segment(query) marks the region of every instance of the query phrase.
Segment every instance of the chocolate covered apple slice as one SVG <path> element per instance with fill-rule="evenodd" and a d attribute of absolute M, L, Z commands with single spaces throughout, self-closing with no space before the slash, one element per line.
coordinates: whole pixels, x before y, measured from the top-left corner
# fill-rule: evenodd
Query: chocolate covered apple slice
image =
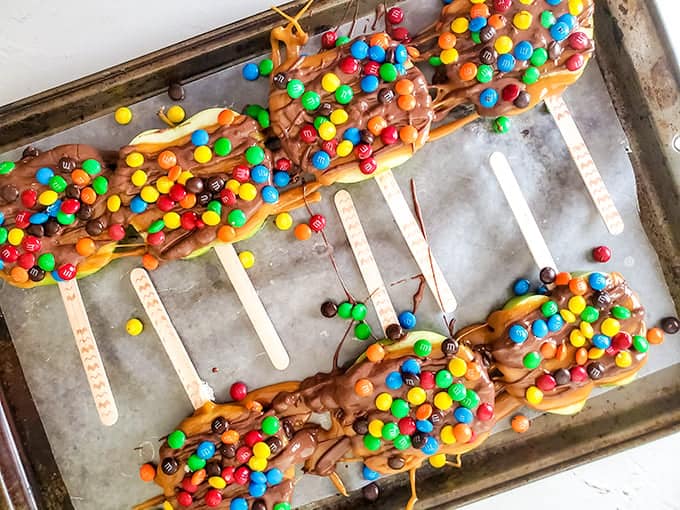
<path fill-rule="evenodd" d="M 354 182 L 366 179 L 404 163 L 427 141 L 433 114 L 427 81 L 419 69 L 412 64 L 411 49 L 383 33 L 361 36 L 341 46 L 312 55 L 301 56 L 301 50 L 309 38 L 297 21 L 304 9 L 293 19 L 282 13 L 290 22 L 288 26 L 275 29 L 271 33 L 274 66 L 269 104 L 271 128 L 281 141 L 282 148 L 293 162 L 307 172 L 313 173 L 321 184 L 328 185 L 337 182 Z"/>

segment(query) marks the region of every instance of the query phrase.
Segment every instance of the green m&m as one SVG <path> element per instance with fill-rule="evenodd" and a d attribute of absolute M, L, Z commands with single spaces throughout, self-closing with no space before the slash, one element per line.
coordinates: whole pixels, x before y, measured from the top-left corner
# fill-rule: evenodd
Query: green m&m
<path fill-rule="evenodd" d="M 493 75 L 494 71 L 491 65 L 483 64 L 478 67 L 477 77 L 478 83 L 488 83 L 493 79 Z"/>
<path fill-rule="evenodd" d="M 341 36 L 337 38 L 335 45 L 337 47 L 339 47 L 346 44 L 351 41 L 350 37 L 346 36 Z"/>
<path fill-rule="evenodd" d="M 207 205 L 207 210 L 212 211 L 219 215 L 221 215 L 222 209 L 222 203 L 216 200 L 211 200 Z"/>
<path fill-rule="evenodd" d="M 341 318 L 348 319 L 352 316 L 353 305 L 351 303 L 347 302 L 342 302 L 338 307 L 337 315 L 341 317 Z"/>
<path fill-rule="evenodd" d="M 280 420 L 275 416 L 268 416 L 263 419 L 261 426 L 262 431 L 267 435 L 274 435 L 279 431 L 280 427 Z"/>
<path fill-rule="evenodd" d="M 449 387 L 447 392 L 452 399 L 453 400 L 459 402 L 465 398 L 467 393 L 467 389 L 464 384 L 460 383 L 455 383 Z"/>
<path fill-rule="evenodd" d="M 533 66 L 540 67 L 544 65 L 547 61 L 549 57 L 547 50 L 544 48 L 536 48 L 533 53 L 530 61 Z"/>
<path fill-rule="evenodd" d="M 598 320 L 599 316 L 599 311 L 592 306 L 587 306 L 583 311 L 580 316 L 581 320 L 588 323 L 593 323 Z"/>
<path fill-rule="evenodd" d="M 460 401 L 460 405 L 468 409 L 473 409 L 477 407 L 480 403 L 480 399 L 476 392 L 471 389 L 467 389 L 465 398 Z"/>
<path fill-rule="evenodd" d="M 50 188 L 54 191 L 58 193 L 62 192 L 66 189 L 67 185 L 66 181 L 63 177 L 58 175 L 55 175 L 50 178 L 49 183 Z"/>
<path fill-rule="evenodd" d="M 287 502 L 279 502 L 274 505 L 273 510 L 291 510 L 291 507 L 289 503 Z"/>
<path fill-rule="evenodd" d="M 179 430 L 175 430 L 167 437 L 168 446 L 173 449 L 179 449 L 185 444 L 186 436 L 183 431 Z"/>
<path fill-rule="evenodd" d="M 262 60 L 258 65 L 259 72 L 261 76 L 266 76 L 270 75 L 273 70 L 274 66 L 273 62 L 271 59 L 267 58 L 267 59 Z"/>
<path fill-rule="evenodd" d="M 540 365 L 541 361 L 541 355 L 537 352 L 529 352 L 524 356 L 523 360 L 523 364 L 525 368 L 530 369 L 535 369 Z"/>
<path fill-rule="evenodd" d="M 302 105 L 306 110 L 313 111 L 320 107 L 321 99 L 318 93 L 314 91 L 307 91 L 301 96 L 301 101 Z"/>
<path fill-rule="evenodd" d="M 335 98 L 337 102 L 344 105 L 350 103 L 353 98 L 353 92 L 350 86 L 345 84 L 338 87 L 335 92 Z"/>
<path fill-rule="evenodd" d="M 380 66 L 379 71 L 380 76 L 384 81 L 388 82 L 392 82 L 396 80 L 398 76 L 398 72 L 394 64 L 390 63 L 385 63 Z"/>
<path fill-rule="evenodd" d="M 642 353 L 647 352 L 649 348 L 649 344 L 646 338 L 636 334 L 633 338 L 632 344 L 636 351 Z"/>
<path fill-rule="evenodd" d="M 382 438 L 387 441 L 391 441 L 395 439 L 400 433 L 399 426 L 395 423 L 391 422 L 385 424 L 382 429 Z"/>
<path fill-rule="evenodd" d="M 293 99 L 298 99 L 303 95 L 305 91 L 305 87 L 302 81 L 296 79 L 292 79 L 294 80 L 289 81 L 287 85 L 287 92 L 289 96 Z"/>
<path fill-rule="evenodd" d="M 38 266 L 42 269 L 47 272 L 54 270 L 56 264 L 54 255 L 51 253 L 44 253 L 39 256 L 37 262 Z"/>
<path fill-rule="evenodd" d="M 380 448 L 381 444 L 381 440 L 367 433 L 363 438 L 364 447 L 370 451 L 376 451 Z"/>
<path fill-rule="evenodd" d="M 540 21 L 541 25 L 545 28 L 549 28 L 553 26 L 556 22 L 556 18 L 554 14 L 550 11 L 543 11 L 540 17 Z"/>
<path fill-rule="evenodd" d="M 94 159 L 86 159 L 82 164 L 82 168 L 86 173 L 90 175 L 94 175 L 98 174 L 101 170 L 101 163 Z"/>
<path fill-rule="evenodd" d="M 151 234 L 160 232 L 165 226 L 163 219 L 160 219 L 155 221 L 150 225 L 148 229 L 148 233 L 152 233 Z"/>
<path fill-rule="evenodd" d="M 431 66 L 436 67 L 438 67 L 442 65 L 442 62 L 440 57 L 438 56 L 431 56 L 428 60 L 428 62 Z"/>
<path fill-rule="evenodd" d="M 260 147 L 255 145 L 250 147 L 246 149 L 245 156 L 248 163 L 252 165 L 258 165 L 262 163 L 265 158 L 265 154 L 264 150 Z"/>
<path fill-rule="evenodd" d="M 430 342 L 424 339 L 419 339 L 421 340 L 416 341 L 414 345 L 414 352 L 417 356 L 422 357 L 426 357 L 430 355 L 432 351 L 432 346 Z"/>
<path fill-rule="evenodd" d="M 0 162 L 0 175 L 5 175 L 10 173 L 16 166 L 15 162 L 9 161 L 2 161 L 4 162 Z"/>
<path fill-rule="evenodd" d="M 411 440 L 410 436 L 404 434 L 400 434 L 395 438 L 393 442 L 393 446 L 398 450 L 402 451 L 408 449 L 411 445 Z"/>
<path fill-rule="evenodd" d="M 629 319 L 631 317 L 631 313 L 629 309 L 625 307 L 618 305 L 616 306 L 615 306 L 611 309 L 611 313 L 616 319 L 623 320 Z"/>
<path fill-rule="evenodd" d="M 525 71 L 523 75 L 522 80 L 525 84 L 530 85 L 535 84 L 540 78 L 540 70 L 534 66 L 529 66 Z"/>
<path fill-rule="evenodd" d="M 351 312 L 351 316 L 353 320 L 360 321 L 364 320 L 367 314 L 367 307 L 362 303 L 356 303 L 352 308 Z"/>
<path fill-rule="evenodd" d="M 371 335 L 371 329 L 369 325 L 364 322 L 360 322 L 354 329 L 354 334 L 357 339 L 362 340 L 367 340 Z"/>
<path fill-rule="evenodd" d="M 227 138 L 222 137 L 217 139 L 214 145 L 213 150 L 216 155 L 222 157 L 226 156 L 230 153 L 232 149 L 232 145 L 231 141 Z"/>
<path fill-rule="evenodd" d="M 493 129 L 495 133 L 501 134 L 505 134 L 509 132 L 511 126 L 511 122 L 509 118 L 505 116 L 501 116 L 496 118 L 493 124 Z"/>
<path fill-rule="evenodd" d="M 0 227 L 0 244 L 4 244 L 7 240 L 8 236 L 8 232 L 6 228 L 4 227 Z"/>
<path fill-rule="evenodd" d="M 195 454 L 192 454 L 187 461 L 187 465 L 192 472 L 194 472 L 204 468 L 206 464 L 206 460 L 202 459 Z"/>
<path fill-rule="evenodd" d="M 97 194 L 101 196 L 107 193 L 109 185 L 108 179 L 102 176 L 98 176 L 93 179 L 91 186 Z"/>
<path fill-rule="evenodd" d="M 435 377 L 435 383 L 438 388 L 448 389 L 451 385 L 453 381 L 453 376 L 450 371 L 446 370 L 440 370 Z"/>
<path fill-rule="evenodd" d="M 242 210 L 238 209 L 234 209 L 229 213 L 227 217 L 227 221 L 229 225 L 236 228 L 241 227 L 246 224 L 246 215 Z"/>
<path fill-rule="evenodd" d="M 397 418 L 400 419 L 405 417 L 409 415 L 410 409 L 409 404 L 404 400 L 399 398 L 393 400 L 390 410 L 392 415 Z"/>
<path fill-rule="evenodd" d="M 541 310 L 544 316 L 548 318 L 558 313 L 559 309 L 559 308 L 556 302 L 551 300 L 546 302 L 541 306 Z"/>

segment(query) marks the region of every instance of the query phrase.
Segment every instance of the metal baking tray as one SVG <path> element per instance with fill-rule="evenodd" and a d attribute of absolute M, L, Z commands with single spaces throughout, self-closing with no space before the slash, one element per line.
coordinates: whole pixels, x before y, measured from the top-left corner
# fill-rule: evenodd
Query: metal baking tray
<path fill-rule="evenodd" d="M 680 155 L 672 149 L 680 117 L 677 68 L 668 58 L 662 33 L 657 33 L 657 13 L 642 0 L 601 0 L 596 11 L 597 58 L 565 97 L 627 225 L 621 237 L 609 237 L 592 204 L 550 116 L 541 107 L 515 120 L 510 135 L 495 136 L 483 120 L 428 146 L 394 173 L 403 189 L 415 178 L 434 253 L 461 303 L 457 315 L 459 325 L 481 320 L 510 293 L 494 284 L 534 274 L 533 263 L 485 160 L 493 149 L 506 152 L 559 265 L 568 269 L 589 269 L 586 253 L 595 244 L 610 244 L 616 257 L 606 268 L 621 270 L 641 294 L 652 323 L 675 312 L 680 299 L 680 186 Z M 124 322 L 131 316 L 145 317 L 127 278 L 134 261 L 118 260 L 80 285 L 121 413 L 119 423 L 110 429 L 99 424 L 56 288 L 22 290 L 0 285 L 0 469 L 3 493 L 8 508 L 119 509 L 157 494 L 155 487 L 140 483 L 135 472 L 149 450 L 192 409 L 152 329 L 133 339 L 124 333 Z M 170 263 L 152 276 L 201 376 L 216 389 L 218 401 L 226 399 L 229 383 L 242 378 L 252 387 L 305 376 L 329 368 L 334 346 L 344 330 L 343 323 L 319 317 L 318 306 L 326 297 L 342 297 L 321 242 L 298 243 L 268 224 L 256 237 L 236 247 L 253 251 L 259 259 L 250 274 L 293 359 L 286 373 L 271 369 L 232 289 L 212 253 L 193 261 Z M 267 53 L 269 30 L 282 22 L 274 12 L 261 14 L 52 90 L 0 108 L 0 152 L 15 158 L 29 142 L 43 148 L 72 140 L 110 149 L 126 144 L 137 132 L 159 125 L 153 114 L 171 103 L 164 91 L 172 80 L 184 83 L 188 94 L 182 105 L 191 114 L 210 106 L 235 106 L 266 101 L 266 81 L 246 86 L 239 74 L 242 63 Z M 503 422 L 483 447 L 464 456 L 462 469 L 420 470 L 418 476 L 419 508 L 445 507 L 470 502 L 680 429 L 680 342 L 670 336 L 664 345 L 655 347 L 640 379 L 633 385 L 595 395 L 583 412 L 573 417 L 536 416 L 529 433 L 517 436 Z M 373 182 L 346 187 L 353 195 L 386 282 L 397 282 L 418 272 Z M 356 34 L 370 29 L 377 1 L 318 0 L 302 23 L 313 35 L 350 18 L 358 3 Z M 323 191 L 324 201 L 313 207 L 330 219 L 327 234 L 344 277 L 357 297 L 366 293 L 331 204 L 336 187 Z M 362 507 L 359 490 L 347 498 L 337 496 L 327 480 L 307 476 L 299 481 L 295 502 L 301 508 L 337 509 Z M 405 475 L 382 479 L 383 496 L 372 508 L 397 508 L 409 498 Z M 410 27 L 433 20 L 441 5 L 437 0 L 406 0 Z M 432 296 L 427 295 L 419 313 L 422 328 L 442 329 Z M 389 287 L 396 308 L 409 308 L 415 282 Z M 136 120 L 124 127 L 113 124 L 110 113 L 122 104 L 132 105 Z M 361 485 L 355 468 L 340 466 L 341 474 L 353 489 Z M 363 346 L 354 341 L 342 355 L 349 361 Z M 284 9 L 295 14 L 305 3 L 297 0 Z"/>

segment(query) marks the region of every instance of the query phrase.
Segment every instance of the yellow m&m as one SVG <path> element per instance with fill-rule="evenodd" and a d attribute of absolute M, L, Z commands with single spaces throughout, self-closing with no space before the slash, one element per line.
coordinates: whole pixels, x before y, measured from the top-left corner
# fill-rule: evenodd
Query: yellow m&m
<path fill-rule="evenodd" d="M 172 123 L 176 124 L 180 123 L 184 120 L 186 115 L 184 110 L 181 106 L 177 105 L 173 105 L 168 109 L 167 113 L 167 117 Z"/>
<path fill-rule="evenodd" d="M 620 330 L 620 323 L 616 319 L 610 318 L 606 318 L 602 323 L 600 327 L 602 333 L 607 336 L 612 337 L 616 335 Z"/>
<path fill-rule="evenodd" d="M 564 321 L 568 323 L 573 323 L 577 320 L 575 316 L 571 311 L 566 309 L 562 309 L 561 311 L 560 309 L 560 314 Z"/>
<path fill-rule="evenodd" d="M 201 216 L 202 221 L 207 225 L 211 226 L 215 226 L 219 224 L 221 220 L 220 215 L 214 211 L 210 210 L 204 212 Z"/>
<path fill-rule="evenodd" d="M 337 154 L 341 157 L 345 157 L 352 153 L 354 147 L 353 146 L 352 142 L 348 140 L 343 140 L 338 146 L 336 150 Z"/>
<path fill-rule="evenodd" d="M 581 347 L 585 344 L 586 340 L 585 336 L 582 334 L 580 330 L 575 329 L 571 331 L 570 336 L 570 342 L 573 346 L 577 348 Z"/>
<path fill-rule="evenodd" d="M 569 8 L 569 13 L 573 15 L 573 16 L 577 16 L 581 14 L 584 10 L 585 8 L 584 4 L 582 0 L 569 0 L 568 4 Z"/>
<path fill-rule="evenodd" d="M 174 183 L 169 177 L 165 176 L 160 176 L 156 183 L 156 187 L 160 193 L 168 194 Z"/>
<path fill-rule="evenodd" d="M 375 437 L 380 438 L 382 435 L 382 431 L 384 424 L 384 422 L 380 421 L 382 420 L 374 419 L 369 424 L 368 428 L 369 434 Z"/>
<path fill-rule="evenodd" d="M 336 125 L 340 125 L 346 123 L 349 117 L 348 114 L 345 110 L 341 109 L 336 109 L 331 113 L 330 118 L 331 122 Z"/>
<path fill-rule="evenodd" d="M 407 399 L 412 405 L 417 406 L 423 403 L 427 398 L 426 391 L 422 388 L 418 387 L 414 387 L 409 390 L 407 395 Z"/>
<path fill-rule="evenodd" d="M 538 387 L 534 386 L 530 386 L 527 390 L 525 396 L 527 400 L 530 404 L 540 404 L 542 401 L 544 396 L 542 391 Z"/>
<path fill-rule="evenodd" d="M 119 107 L 114 114 L 114 118 L 117 123 L 123 125 L 127 125 L 132 119 L 132 113 L 130 109 L 126 107 Z"/>
<path fill-rule="evenodd" d="M 7 239 L 10 244 L 14 246 L 20 245 L 23 239 L 25 234 L 23 230 L 18 228 L 13 228 L 9 230 L 7 235 Z"/>
<path fill-rule="evenodd" d="M 256 457 L 265 458 L 269 458 L 271 454 L 271 449 L 266 443 L 262 442 L 258 442 L 253 445 L 253 453 Z"/>
<path fill-rule="evenodd" d="M 580 315 L 583 312 L 587 305 L 585 299 L 581 296 L 574 296 L 569 299 L 568 303 L 568 307 L 571 312 L 576 315 Z"/>
<path fill-rule="evenodd" d="M 579 328 L 581 332 L 585 338 L 589 339 L 593 338 L 594 334 L 594 330 L 591 324 L 585 321 L 580 323 Z"/>
<path fill-rule="evenodd" d="M 336 127 L 332 122 L 324 121 L 319 126 L 318 131 L 319 135 L 323 140 L 328 141 L 333 139 L 336 135 Z"/>
<path fill-rule="evenodd" d="M 513 40 L 508 36 L 499 36 L 494 43 L 494 47 L 499 54 L 506 54 L 511 52 L 514 46 Z"/>
<path fill-rule="evenodd" d="M 134 168 L 138 168 L 144 164 L 144 157 L 141 153 L 137 152 L 132 152 L 126 156 L 126 163 L 129 167 Z"/>
<path fill-rule="evenodd" d="M 143 187 L 140 193 L 140 197 L 147 203 L 155 203 L 159 197 L 159 191 L 154 187 L 149 185 L 144 187 Z"/>
<path fill-rule="evenodd" d="M 442 453 L 440 454 L 436 454 L 429 457 L 429 463 L 435 468 L 441 468 L 445 466 L 447 461 L 446 456 L 446 455 Z"/>
<path fill-rule="evenodd" d="M 531 26 L 533 22 L 533 15 L 528 11 L 521 11 L 514 15 L 513 24 L 517 29 L 522 30 L 528 30 Z"/>
<path fill-rule="evenodd" d="M 208 162 L 212 159 L 213 155 L 211 149 L 207 146 L 198 146 L 194 151 L 194 160 L 199 163 L 203 164 Z"/>
<path fill-rule="evenodd" d="M 382 393 L 376 398 L 375 402 L 376 408 L 382 411 L 388 411 L 392 404 L 393 400 L 392 396 L 388 393 Z"/>
<path fill-rule="evenodd" d="M 322 78 L 321 84 L 323 89 L 327 92 L 331 93 L 335 92 L 342 83 L 340 79 L 336 74 L 332 73 L 326 73 Z"/>
<path fill-rule="evenodd" d="M 461 34 L 467 31 L 469 27 L 469 22 L 467 18 L 460 17 L 455 19 L 451 24 L 451 31 L 457 34 Z"/>
<path fill-rule="evenodd" d="M 459 58 L 459 53 L 455 48 L 451 48 L 445 50 L 440 53 L 440 59 L 442 63 L 446 65 L 457 62 Z"/>
<path fill-rule="evenodd" d="M 253 253 L 249 251 L 242 251 L 238 256 L 241 263 L 244 268 L 247 269 L 251 268 L 255 262 L 255 257 Z"/>
<path fill-rule="evenodd" d="M 259 457 L 253 456 L 248 460 L 248 465 L 253 471 L 260 472 L 264 471 L 267 467 L 268 463 L 266 459 Z"/>
<path fill-rule="evenodd" d="M 456 438 L 454 432 L 453 426 L 449 425 L 445 425 L 441 430 L 440 434 L 440 438 L 443 443 L 448 445 L 456 442 Z"/>
<path fill-rule="evenodd" d="M 238 191 L 239 197 L 243 200 L 247 201 L 251 201 L 255 199 L 257 195 L 257 188 L 253 184 L 249 183 L 242 183 Z"/>
<path fill-rule="evenodd" d="M 456 377 L 463 377 L 467 371 L 467 364 L 462 358 L 454 357 L 449 363 L 448 368 L 451 373 Z"/>
<path fill-rule="evenodd" d="M 621 351 L 616 355 L 615 360 L 617 367 L 622 368 L 627 368 L 631 366 L 632 362 L 632 357 L 629 351 Z"/>
<path fill-rule="evenodd" d="M 44 206 L 48 206 L 54 203 L 58 199 L 58 195 L 55 191 L 51 190 L 46 190 L 39 195 L 38 200 L 39 203 Z"/>
<path fill-rule="evenodd" d="M 140 169 L 135 171 L 131 176 L 131 183 L 137 187 L 141 187 L 145 185 L 147 181 L 148 177 L 145 171 Z M 126 160 L 127 162 L 127 157 Z"/>
<path fill-rule="evenodd" d="M 450 395 L 446 392 L 440 392 L 435 396 L 434 401 L 434 406 L 443 411 L 450 409 L 453 405 L 453 401 Z"/>
<path fill-rule="evenodd" d="M 163 215 L 163 220 L 166 227 L 173 230 L 177 228 L 181 225 L 181 218 L 179 214 L 175 212 L 171 211 Z"/>
<path fill-rule="evenodd" d="M 121 200 L 119 196 L 117 195 L 111 195 L 107 200 L 107 209 L 111 212 L 116 212 L 120 209 L 121 205 Z"/>
<path fill-rule="evenodd" d="M 276 227 L 283 231 L 288 230 L 292 227 L 293 221 L 292 216 L 288 213 L 284 212 L 277 215 L 275 219 L 275 223 Z"/>

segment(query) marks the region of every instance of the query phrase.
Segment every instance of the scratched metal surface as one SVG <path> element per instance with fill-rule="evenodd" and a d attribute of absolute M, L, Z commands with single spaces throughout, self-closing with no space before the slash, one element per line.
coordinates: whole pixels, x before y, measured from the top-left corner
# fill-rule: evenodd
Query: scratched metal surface
<path fill-rule="evenodd" d="M 511 282 L 518 276 L 536 277 L 536 269 L 486 160 L 494 149 L 506 153 L 560 268 L 621 270 L 648 306 L 650 323 L 675 311 L 655 254 L 639 222 L 634 174 L 626 150 L 627 144 L 595 61 L 582 79 L 565 94 L 568 102 L 627 226 L 623 236 L 610 237 L 594 208 L 549 114 L 542 107 L 514 120 L 512 132 L 504 137 L 491 133 L 489 123 L 480 121 L 449 137 L 429 145 L 394 173 L 406 194 L 409 180 L 415 179 L 434 254 L 461 304 L 456 315 L 460 325 L 478 321 L 509 297 Z M 157 494 L 156 487 L 137 481 L 138 465 L 192 408 L 149 322 L 144 333 L 134 338 L 125 334 L 124 325 L 131 316 L 146 318 L 128 280 L 134 260 L 119 260 L 80 284 L 120 412 L 120 422 L 110 429 L 100 426 L 56 287 L 23 291 L 3 285 L 0 300 L 28 381 L 63 476 L 77 509 L 121 509 Z M 215 389 L 218 400 L 226 400 L 230 383 L 242 379 L 252 387 L 303 377 L 330 367 L 332 353 L 345 327 L 343 320 L 322 319 L 317 308 L 325 298 L 343 298 L 320 238 L 296 243 L 291 232 L 281 233 L 269 221 L 259 234 L 236 248 L 255 252 L 258 261 L 249 273 L 292 357 L 291 367 L 283 373 L 273 370 L 213 252 L 195 261 L 170 263 L 153 274 L 153 280 L 202 377 Z M 386 282 L 397 282 L 419 272 L 373 182 L 349 186 Z M 133 106 L 136 120 L 121 128 L 106 116 L 37 143 L 40 148 L 76 141 L 110 149 L 124 144 L 139 131 L 158 126 L 153 113 L 170 102 L 164 94 Z M 212 105 L 241 107 L 250 102 L 265 102 L 266 82 L 244 85 L 238 66 L 189 84 L 183 106 L 190 114 Z M 324 201 L 313 208 L 328 218 L 327 234 L 344 279 L 357 299 L 367 295 L 332 205 L 332 195 L 340 186 L 323 191 Z M 294 502 L 299 505 L 336 494 L 329 481 L 307 476 L 298 483 Z M 643 374 L 658 371 L 680 361 L 680 344 L 670 341 L 654 348 Z M 444 331 L 433 297 L 427 292 L 419 314 L 421 328 Z M 388 288 L 397 311 L 409 308 L 416 283 L 410 281 Z M 592 246 L 605 243 L 614 248 L 614 261 L 603 267 L 589 262 L 587 255 Z M 433 0 L 420 2 L 406 1 L 406 8 L 418 6 L 416 26 L 433 17 L 440 4 Z M 362 485 L 357 465 L 339 470 L 350 488 Z M 352 341 L 341 356 L 347 362 L 366 346 Z M 358 22 L 359 32 L 370 26 L 372 18 Z M 293 218 L 303 222 L 306 213 L 297 211 Z M 378 328 L 372 310 L 368 320 Z"/>

